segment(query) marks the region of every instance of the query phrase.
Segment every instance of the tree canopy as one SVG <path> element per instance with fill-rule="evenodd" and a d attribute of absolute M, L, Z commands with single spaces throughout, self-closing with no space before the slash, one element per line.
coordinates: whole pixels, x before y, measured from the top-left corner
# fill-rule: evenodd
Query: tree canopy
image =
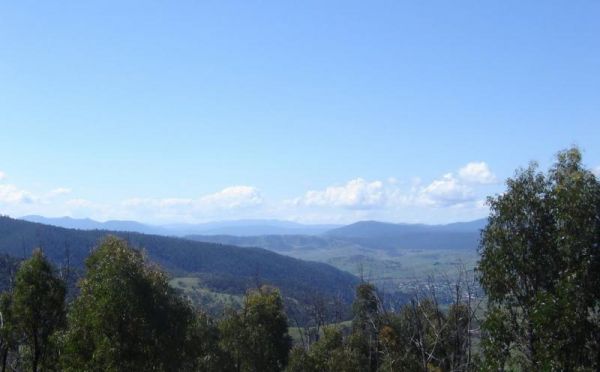
<path fill-rule="evenodd" d="M 594 175 L 583 166 L 580 151 L 575 147 L 559 153 L 553 167 L 546 173 L 540 172 L 536 163 L 516 172 L 515 176 L 507 181 L 507 189 L 504 194 L 489 198 L 490 212 L 489 223 L 482 233 L 480 269 L 482 285 L 489 299 L 488 315 L 484 327 L 486 334 L 484 346 L 486 360 L 497 368 L 515 365 L 528 369 L 540 370 L 545 369 L 572 370 L 576 368 L 598 368 L 600 359 L 600 184 Z"/>
<path fill-rule="evenodd" d="M 86 262 L 87 273 L 80 283 L 80 294 L 74 302 L 68 318 L 68 329 L 65 335 L 63 369 L 75 371 L 87 370 L 122 371 L 140 370 L 171 371 L 180 370 L 190 357 L 185 335 L 192 333 L 195 322 L 193 309 L 169 287 L 166 275 L 147 262 L 141 252 L 130 248 L 122 240 L 110 236 L 89 257 Z"/>

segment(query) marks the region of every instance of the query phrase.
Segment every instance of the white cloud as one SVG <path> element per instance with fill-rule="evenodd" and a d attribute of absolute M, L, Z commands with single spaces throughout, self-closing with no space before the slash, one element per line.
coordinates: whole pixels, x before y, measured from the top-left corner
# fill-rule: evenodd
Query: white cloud
<path fill-rule="evenodd" d="M 461 207 L 467 205 L 473 206 L 478 196 L 476 191 L 473 187 L 495 179 L 487 167 L 475 163 L 461 169 L 463 175 L 458 177 L 450 172 L 424 185 L 420 178 L 414 178 L 408 183 L 401 182 L 394 178 L 390 178 L 386 181 L 367 181 L 361 178 L 354 179 L 341 186 L 331 186 L 321 190 L 312 190 L 307 192 L 301 197 L 288 201 L 289 205 L 296 206 L 331 208 L 341 208 L 361 210 L 378 209 L 416 208 L 431 207 Z M 469 176 L 469 183 L 464 179 Z"/>
<path fill-rule="evenodd" d="M 592 169 L 592 173 L 597 177 L 600 177 L 600 165 Z"/>
<path fill-rule="evenodd" d="M 25 204 L 32 203 L 38 199 L 35 196 L 29 192 L 18 188 L 14 185 L 6 184 L 0 184 L 0 203 L 15 204 Z"/>
<path fill-rule="evenodd" d="M 19 187 L 13 184 L 0 183 L 0 203 L 14 205 L 12 206 L 20 205 L 41 204 L 48 203 L 51 198 L 69 193 L 71 190 L 63 187 L 57 188 L 48 192 L 35 194 Z M 6 175 L 4 172 L 0 172 L 0 182 L 6 179 Z"/>
<path fill-rule="evenodd" d="M 259 205 L 263 203 L 263 199 L 258 189 L 250 186 L 230 186 L 216 193 L 204 196 L 199 199 L 197 203 L 199 207 L 214 207 L 231 209 L 234 208 L 241 208 Z"/>
<path fill-rule="evenodd" d="M 309 206 L 329 206 L 350 208 L 363 209 L 378 207 L 382 206 L 386 201 L 386 195 L 383 182 L 379 181 L 375 181 L 369 182 L 361 178 L 348 181 L 344 186 L 330 186 L 323 190 L 313 190 L 306 192 L 304 196 L 295 200 L 295 204 L 301 204 Z"/>
<path fill-rule="evenodd" d="M 59 196 L 63 195 L 70 194 L 72 190 L 68 188 L 63 187 L 59 187 L 49 192 L 48 194 L 50 197 Z"/>
<path fill-rule="evenodd" d="M 474 191 L 468 186 L 464 184 L 451 173 L 448 173 L 439 179 L 435 180 L 425 187 L 421 188 L 417 200 L 427 205 L 438 206 L 450 206 L 467 202 L 474 200 L 475 196 Z"/>
<path fill-rule="evenodd" d="M 369 219 L 390 221 L 438 223 L 480 218 L 486 214 L 487 208 L 482 190 L 478 190 L 479 184 L 467 183 L 453 173 L 448 173 L 429 182 L 424 182 L 417 177 L 403 181 L 395 179 L 377 180 L 371 181 L 360 178 L 349 181 L 342 185 L 335 185 L 319 190 L 312 190 L 297 198 L 282 203 L 281 215 L 286 218 L 304 222 L 345 223 Z"/>
<path fill-rule="evenodd" d="M 205 195 L 195 199 L 189 198 L 133 198 L 122 201 L 121 205 L 125 210 L 123 214 L 129 215 L 135 218 L 139 215 L 162 219 L 184 219 L 188 221 L 199 220 L 203 220 L 214 218 L 218 219 L 231 214 L 241 213 L 253 207 L 259 207 L 265 202 L 259 190 L 253 186 L 241 186 L 233 186 L 225 188 L 215 193 Z"/>
<path fill-rule="evenodd" d="M 488 166 L 485 162 L 470 162 L 459 170 L 459 175 L 462 180 L 466 182 L 472 183 L 487 184 L 492 184 L 497 182 L 497 178 L 491 171 Z"/>
<path fill-rule="evenodd" d="M 192 198 L 179 197 L 161 198 L 133 198 L 117 202 L 72 197 L 70 188 L 60 187 L 53 190 L 34 194 L 18 187 L 0 182 L 0 205 L 5 213 L 17 216 L 27 214 L 66 215 L 99 219 L 130 219 L 153 223 L 200 222 L 215 220 L 257 218 L 276 218 L 310 222 L 346 223 L 364 219 L 373 219 L 393 221 L 423 221 L 428 222 L 482 217 L 487 207 L 482 201 L 489 187 L 484 185 L 497 180 L 485 162 L 472 163 L 438 178 L 425 180 L 417 177 L 393 177 L 370 180 L 359 178 L 322 188 L 304 192 L 294 199 L 267 201 L 256 187 L 241 185 L 227 187 L 219 191 Z M 593 172 L 600 171 L 598 166 Z"/>

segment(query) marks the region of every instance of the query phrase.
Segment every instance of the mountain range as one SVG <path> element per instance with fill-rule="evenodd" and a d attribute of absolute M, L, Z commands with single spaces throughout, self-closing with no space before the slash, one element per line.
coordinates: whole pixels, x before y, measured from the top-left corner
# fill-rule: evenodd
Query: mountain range
<path fill-rule="evenodd" d="M 230 234 L 199 234 L 187 235 L 186 238 L 199 241 L 206 241 L 250 247 L 260 247 L 282 253 L 304 253 L 308 254 L 315 250 L 324 250 L 330 252 L 341 247 L 348 249 L 352 248 L 365 251 L 374 250 L 381 250 L 393 255 L 396 250 L 425 250 L 440 249 L 463 250 L 475 250 L 478 244 L 480 232 L 487 223 L 486 218 L 473 221 L 441 225 L 409 224 L 397 224 L 374 221 L 363 221 L 348 225 L 331 229 L 317 235 L 287 234 L 269 234 L 249 236 L 238 236 Z"/>
<path fill-rule="evenodd" d="M 90 219 L 48 218 L 37 216 L 25 216 L 30 221 L 72 228 L 101 235 L 109 230 L 116 234 L 131 236 L 132 232 L 182 238 L 198 242 L 250 248 L 259 248 L 298 259 L 325 263 L 361 277 L 367 269 L 371 279 L 391 278 L 391 285 L 395 287 L 409 279 L 421 280 L 435 271 L 448 272 L 456 271 L 456 265 L 474 266 L 478 258 L 477 251 L 481 231 L 487 223 L 486 219 L 440 225 L 393 223 L 373 221 L 360 221 L 346 226 L 328 225 L 305 225 L 287 221 L 271 220 L 242 220 L 193 224 L 149 225 L 133 221 L 114 221 L 98 222 Z"/>
<path fill-rule="evenodd" d="M 354 288 L 359 281 L 357 277 L 323 263 L 305 261 L 276 253 L 260 248 L 243 248 L 230 245 L 196 241 L 180 238 L 121 231 L 69 229 L 5 217 L 0 217 L 0 254 L 5 254 L 17 258 L 27 258 L 33 249 L 39 247 L 56 266 L 61 267 L 68 265 L 76 272 L 82 273 L 85 259 L 94 248 L 108 235 L 113 235 L 128 241 L 130 245 L 143 249 L 150 261 L 159 265 L 175 278 L 196 278 L 198 283 L 214 292 L 232 295 L 242 295 L 248 289 L 261 283 L 278 287 L 289 303 L 300 308 L 316 295 L 331 299 L 338 298 L 348 307 L 354 297 Z"/>
<path fill-rule="evenodd" d="M 386 280 L 393 289 L 411 280 L 422 280 L 436 272 L 452 275 L 460 267 L 473 268 L 478 258 L 477 250 L 481 233 L 487 222 L 486 218 L 474 221 L 439 225 L 411 224 L 397 224 L 372 221 L 363 221 L 329 230 L 319 235 L 272 235 L 250 236 L 216 235 L 190 235 L 185 237 L 192 240 L 248 247 L 261 247 L 282 254 L 306 260 L 323 262 L 362 277 L 367 272 L 369 280 L 376 281 Z"/>
<path fill-rule="evenodd" d="M 45 217 L 37 215 L 29 215 L 19 218 L 27 221 L 60 227 L 87 230 L 103 230 L 126 231 L 169 236 L 182 236 L 195 234 L 210 235 L 223 235 L 246 236 L 296 234 L 309 235 L 317 235 L 341 226 L 341 225 L 308 225 L 289 221 L 275 220 L 245 220 L 219 221 L 195 224 L 188 224 L 182 223 L 176 224 L 154 225 L 125 220 L 112 220 L 101 222 L 86 218 L 80 219 L 68 217 Z"/>
<path fill-rule="evenodd" d="M 409 234 L 434 233 L 469 233 L 478 232 L 488 223 L 486 219 L 438 225 L 398 223 L 390 223 L 375 221 L 361 221 L 347 225 L 323 224 L 303 224 L 295 222 L 282 220 L 257 219 L 222 221 L 193 224 L 180 223 L 176 224 L 153 225 L 127 220 L 110 220 L 102 222 L 87 218 L 55 217 L 47 217 L 36 215 L 28 215 L 20 218 L 22 220 L 71 229 L 125 231 L 168 236 L 213 235 L 226 235 L 243 237 L 252 236 L 275 235 L 320 235 L 333 237 L 354 238 L 398 238 Z"/>

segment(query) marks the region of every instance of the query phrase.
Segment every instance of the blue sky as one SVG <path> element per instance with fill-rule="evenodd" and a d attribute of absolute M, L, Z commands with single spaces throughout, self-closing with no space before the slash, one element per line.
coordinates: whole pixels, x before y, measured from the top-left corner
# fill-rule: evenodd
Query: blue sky
<path fill-rule="evenodd" d="M 364 218 L 401 222 L 447 222 L 484 217 L 488 211 L 481 201 L 488 195 L 503 192 L 503 180 L 533 159 L 547 168 L 556 152 L 575 143 L 583 149 L 585 162 L 591 169 L 600 166 L 600 7 L 599 1 L 462 1 L 458 2 L 344 1 L 122 1 L 2 2 L 0 8 L 0 213 L 18 216 L 32 213 L 54 216 L 135 219 L 153 223 L 251 218 L 278 218 L 309 222 L 350 222 Z"/>

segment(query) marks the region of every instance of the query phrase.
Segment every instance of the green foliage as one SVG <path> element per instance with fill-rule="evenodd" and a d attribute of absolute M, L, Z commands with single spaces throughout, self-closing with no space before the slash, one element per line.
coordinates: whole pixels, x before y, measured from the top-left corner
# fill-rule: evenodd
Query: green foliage
<path fill-rule="evenodd" d="M 318 371 L 316 367 L 313 359 L 303 347 L 297 346 L 292 348 L 290 352 L 288 364 L 285 370 L 287 372 L 309 372 Z M 323 372 L 327 370 L 322 369 Z"/>
<path fill-rule="evenodd" d="M 0 291 L 11 291 L 13 286 L 16 273 L 20 265 L 20 260 L 8 255 L 4 254 L 0 254 Z"/>
<path fill-rule="evenodd" d="M 354 318 L 352 322 L 352 333 L 349 339 L 349 344 L 360 364 L 365 371 L 375 371 L 378 367 L 379 343 L 378 336 L 380 325 L 380 302 L 375 287 L 371 284 L 363 283 L 356 287 L 356 296 L 353 307 Z"/>
<path fill-rule="evenodd" d="M 12 295 L 7 292 L 3 292 L 0 296 L 0 367 L 3 372 L 7 370 L 8 364 L 9 353 L 13 352 L 16 350 L 18 343 L 17 336 L 14 327 L 14 322 L 12 310 Z"/>
<path fill-rule="evenodd" d="M 303 261 L 257 248 L 242 248 L 233 246 L 200 242 L 177 238 L 126 232 L 95 230 L 90 231 L 59 228 L 0 216 L 0 254 L 6 253 L 14 257 L 22 257 L 36 246 L 42 247 L 48 258 L 56 265 L 62 267 L 69 265 L 72 274 L 83 273 L 84 263 L 90 251 L 97 246 L 109 233 L 127 241 L 130 246 L 136 248 L 142 247 L 149 260 L 161 266 L 173 276 L 182 277 L 198 277 L 207 288 L 214 292 L 243 296 L 249 288 L 256 287 L 257 283 L 272 285 L 280 289 L 288 307 L 293 305 L 299 314 L 316 291 L 328 299 L 340 297 L 347 313 L 353 297 L 353 288 L 359 282 L 355 276 L 323 263 Z M 0 256 L 0 274 L 2 267 L 2 256 Z"/>
<path fill-rule="evenodd" d="M 139 370 L 172 371 L 180 370 L 186 364 L 192 364 L 197 350 L 192 350 L 186 343 L 188 337 L 201 342 L 197 335 L 195 314 L 189 305 L 177 296 L 168 284 L 165 274 L 148 264 L 141 253 L 128 247 L 125 242 L 110 236 L 86 260 L 87 272 L 80 284 L 80 294 L 73 304 L 68 319 L 68 328 L 64 338 L 63 369 L 67 371 L 126 371 Z"/>
<path fill-rule="evenodd" d="M 358 372 L 363 371 L 364 365 L 361 365 L 360 357 L 354 349 L 350 346 L 350 342 L 344 342 L 343 335 L 337 327 L 333 326 L 328 326 L 324 328 L 323 337 L 313 344 L 308 351 L 301 348 L 294 348 L 290 355 L 290 360 L 286 371 L 321 372 Z"/>
<path fill-rule="evenodd" d="M 489 200 L 491 212 L 488 226 L 483 230 L 479 268 L 481 275 L 481 283 L 489 298 L 489 312 L 484 326 L 487 336 L 483 343 L 487 364 L 499 368 L 515 365 L 521 368 L 538 370 L 545 369 L 566 370 L 599 368 L 600 354 L 600 325 L 593 316 L 600 304 L 600 184 L 593 174 L 582 166 L 580 150 L 573 148 L 558 154 L 556 164 L 545 174 L 537 170 L 537 164 L 532 164 L 526 169 L 518 171 L 514 178 L 507 180 L 507 192 Z"/>
<path fill-rule="evenodd" d="M 381 329 L 380 334 L 384 358 L 383 365 L 400 370 L 428 371 L 432 366 L 440 367 L 445 361 L 446 356 L 443 349 L 444 337 L 443 331 L 446 324 L 446 320 L 444 315 L 432 299 L 424 299 L 419 301 L 415 300 L 403 307 L 398 314 L 388 314 L 385 320 L 385 324 Z"/>
<path fill-rule="evenodd" d="M 233 364 L 228 352 L 219 347 L 220 333 L 216 323 L 204 313 L 199 313 L 195 318 L 194 322 L 190 326 L 186 335 L 184 355 L 190 356 L 184 362 L 181 367 L 182 371 L 214 372 L 233 371 Z"/>
<path fill-rule="evenodd" d="M 442 366 L 444 370 L 459 371 L 469 369 L 471 341 L 470 333 L 472 317 L 471 310 L 466 303 L 453 303 L 450 307 L 445 317 L 446 323 L 442 330 L 442 348 L 444 355 Z"/>
<path fill-rule="evenodd" d="M 20 345 L 19 352 L 24 368 L 32 371 L 45 370 L 54 370 L 57 358 L 55 341 L 53 337 L 54 332 L 64 326 L 65 318 L 65 283 L 56 275 L 55 271 L 40 250 L 35 250 L 31 258 L 22 263 L 16 275 L 14 290 L 10 307 L 11 318 L 13 323 L 13 328 Z M 3 301 L 8 301 L 5 297 Z"/>
<path fill-rule="evenodd" d="M 353 307 L 355 315 L 350 333 L 345 336 L 340 327 L 325 325 L 323 335 L 318 341 L 305 348 L 296 348 L 292 350 L 287 371 L 430 371 L 477 371 L 478 365 L 471 353 L 473 310 L 467 301 L 458 296 L 447 311 L 443 311 L 438 305 L 434 295 L 423 298 L 416 297 L 413 301 L 401 307 L 398 312 L 386 312 L 376 291 L 375 287 L 369 284 L 362 284 L 356 288 L 356 297 Z M 457 293 L 462 293 L 460 287 L 457 283 Z"/>
<path fill-rule="evenodd" d="M 236 370 L 258 372 L 281 371 L 287 364 L 289 351 L 291 347 L 291 339 L 288 333 L 287 317 L 284 311 L 281 297 L 278 291 L 268 287 L 264 286 L 258 290 L 249 292 L 245 299 L 243 309 L 239 312 L 231 312 L 228 317 L 221 321 L 219 326 L 222 335 L 221 344 L 222 348 L 230 353 Z"/>

